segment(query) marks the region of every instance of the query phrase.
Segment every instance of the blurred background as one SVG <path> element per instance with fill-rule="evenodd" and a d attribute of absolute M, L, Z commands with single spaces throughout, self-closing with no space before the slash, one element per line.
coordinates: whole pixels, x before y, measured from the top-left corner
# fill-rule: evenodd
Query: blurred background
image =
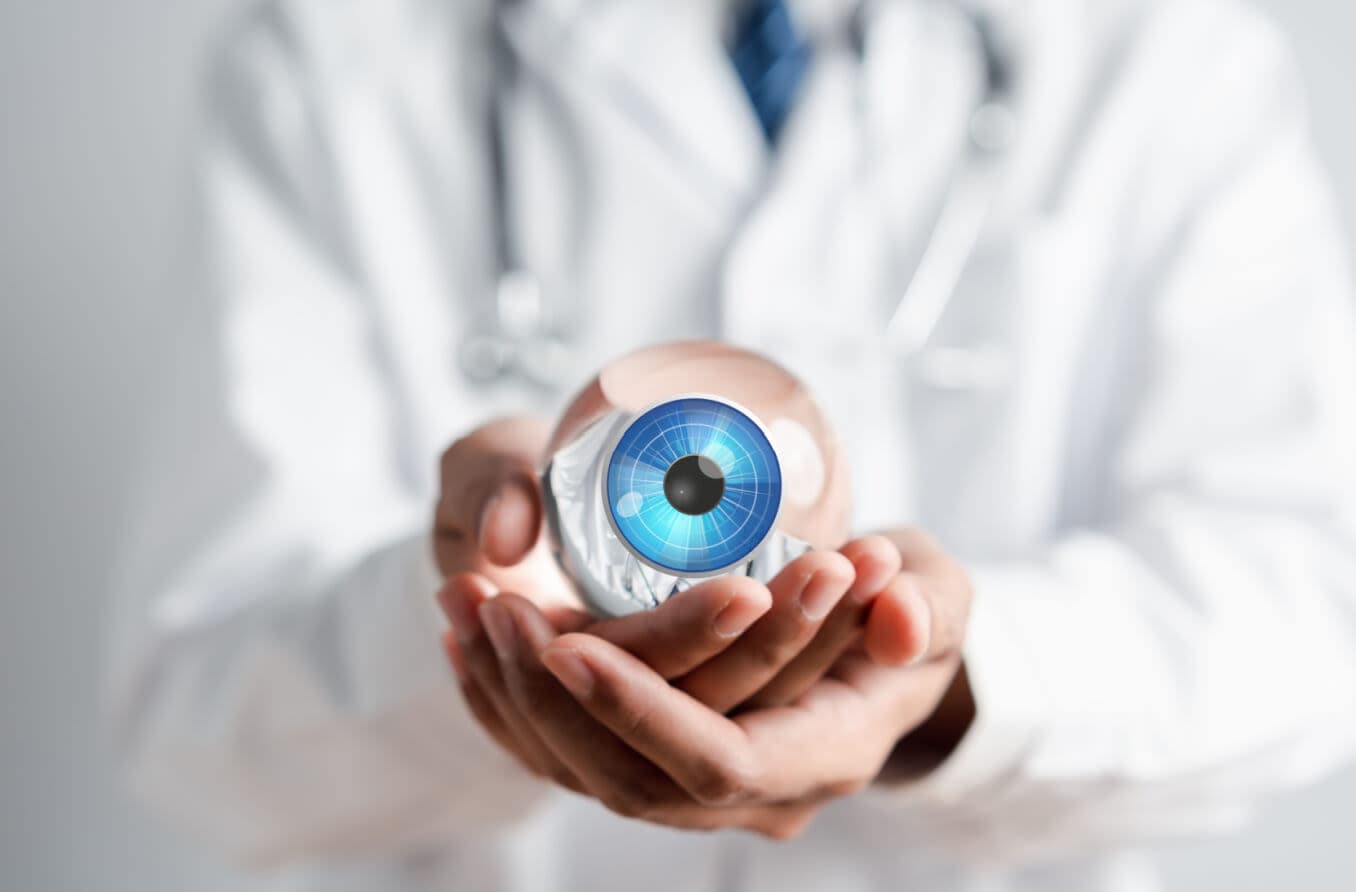
<path fill-rule="evenodd" d="M 121 1 L 46 0 L 0 5 L 0 459 L 0 687 L 0 888 L 7 890 L 95 890 L 99 892 L 252 889 L 256 886 L 150 818 L 120 792 L 100 735 L 97 699 L 108 567 L 115 548 L 129 462 L 155 352 L 175 333 L 164 324 L 166 309 L 185 297 L 169 287 L 180 236 L 195 83 L 215 28 L 238 0 Z M 1346 890 L 1356 872 L 1351 816 L 1356 812 L 1356 770 L 1322 786 L 1281 801 L 1240 837 L 1174 845 L 1161 853 L 1172 890 Z M 1341 195 L 1349 229 L 1356 223 L 1356 117 L 1350 113 L 1350 84 L 1356 81 L 1355 6 L 1318 0 L 1266 0 L 1260 3 L 1289 31 L 1307 75 L 1317 136 Z"/>

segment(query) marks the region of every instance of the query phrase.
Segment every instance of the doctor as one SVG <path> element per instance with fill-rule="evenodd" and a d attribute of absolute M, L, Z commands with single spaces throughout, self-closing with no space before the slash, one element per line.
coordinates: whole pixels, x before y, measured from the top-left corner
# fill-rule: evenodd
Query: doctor
<path fill-rule="evenodd" d="M 211 79 L 202 165 L 204 290 L 193 291 L 182 362 L 171 376 L 129 555 L 108 696 L 121 753 L 134 785 L 191 830 L 249 862 L 303 864 L 316 889 L 1143 889 L 1154 883 L 1133 849 L 1163 835 L 1233 826 L 1268 794 L 1319 775 L 1348 756 L 1356 713 L 1356 435 L 1351 298 L 1330 194 L 1310 147 L 1292 62 L 1270 27 L 1233 1 L 807 2 L 781 2 L 278 0 L 254 8 L 232 28 Z M 813 803 L 812 822 L 756 835 L 694 833 L 619 816 L 526 770 L 510 753 L 525 739 L 472 716 L 439 642 L 446 624 L 434 596 L 474 603 L 494 593 L 473 581 L 450 593 L 432 560 L 430 517 L 445 452 L 451 482 L 532 453 L 537 421 L 485 422 L 502 415 L 552 415 L 587 374 L 629 348 L 682 337 L 717 338 L 769 353 L 810 385 L 828 410 L 853 470 L 856 530 L 926 530 L 890 559 L 924 576 L 937 567 L 970 608 L 962 646 L 934 694 L 962 704 L 940 765 Z M 462 529 L 481 569 L 518 559 L 533 510 L 506 485 L 482 524 L 478 501 Z M 599 722 L 634 731 L 584 696 Z M 921 564 L 910 543 L 938 543 Z"/>

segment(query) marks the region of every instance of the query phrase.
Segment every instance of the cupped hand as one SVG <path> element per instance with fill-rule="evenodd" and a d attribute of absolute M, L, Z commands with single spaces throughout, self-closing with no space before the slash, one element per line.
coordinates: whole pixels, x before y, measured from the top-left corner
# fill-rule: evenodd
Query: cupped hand
<path fill-rule="evenodd" d="M 586 632 L 619 647 L 710 708 L 723 713 L 741 706 L 772 706 L 790 702 L 819 680 L 845 651 L 862 643 L 864 623 L 868 640 L 885 640 L 885 636 L 870 634 L 869 616 L 890 618 L 896 611 L 877 597 L 899 573 L 899 550 L 884 537 L 874 536 L 852 542 L 840 552 L 811 552 L 793 561 L 766 586 L 747 577 L 731 576 L 704 581 L 652 610 L 600 622 L 577 610 L 548 606 L 543 612 L 555 633 Z M 565 769 L 536 738 L 507 689 L 487 627 L 494 628 L 483 615 L 501 589 L 485 574 L 467 573 L 451 576 L 438 596 L 452 627 L 446 641 L 449 656 L 457 667 L 465 696 L 484 726 L 532 771 L 574 787 Z M 894 663 L 909 655 L 896 653 L 908 640 L 875 650 Z M 540 606 L 541 598 L 527 597 Z"/>
<path fill-rule="evenodd" d="M 627 649 L 708 705 L 724 713 L 742 704 L 767 706 L 791 701 L 819 678 L 848 647 L 858 642 L 869 612 L 883 613 L 887 606 L 874 606 L 876 594 L 899 570 L 898 549 L 879 535 L 851 542 L 839 552 L 813 552 L 794 561 L 765 588 L 752 584 L 739 588 L 720 583 L 705 597 L 688 592 L 672 600 L 673 608 L 592 625 L 579 608 L 578 593 L 547 548 L 541 533 L 543 511 L 538 471 L 550 432 L 544 420 L 528 417 L 510 417 L 489 422 L 453 443 L 440 460 L 441 490 L 434 517 L 434 548 L 439 569 L 449 579 L 468 572 L 482 576 L 494 590 L 514 591 L 542 607 L 560 631 L 584 629 Z M 673 612 L 694 618 L 706 607 L 724 613 L 704 619 L 716 642 L 684 636 L 694 620 L 674 622 Z M 867 635 L 875 656 L 888 663 L 899 659 L 887 635 Z M 720 605 L 710 599 L 724 594 Z"/>
<path fill-rule="evenodd" d="M 742 827 L 779 838 L 798 832 L 826 799 L 854 792 L 877 775 L 892 752 L 925 765 L 950 748 L 968 724 L 970 712 L 958 650 L 970 598 L 965 574 L 924 536 L 906 532 L 854 542 L 841 555 L 807 554 L 765 589 L 741 577 L 706 582 L 651 613 L 592 625 L 576 616 L 563 630 L 526 598 L 496 592 L 489 580 L 472 575 L 453 578 L 442 595 L 458 635 L 450 649 L 472 708 L 495 737 L 533 769 L 624 814 L 685 828 Z M 865 620 L 865 651 L 845 652 Z M 829 608 L 817 603 L 816 584 L 829 589 Z M 899 742 L 918 738 L 923 758 Z M 721 713 L 741 701 L 747 706 L 732 718 Z M 948 694 L 962 705 L 935 709 Z M 724 615 L 732 624 L 717 630 L 716 619 Z"/>

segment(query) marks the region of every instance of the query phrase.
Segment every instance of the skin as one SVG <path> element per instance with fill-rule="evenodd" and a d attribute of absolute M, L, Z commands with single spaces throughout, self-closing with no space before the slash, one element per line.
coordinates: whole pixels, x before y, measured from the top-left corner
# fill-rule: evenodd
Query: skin
<path fill-rule="evenodd" d="M 805 430 L 817 446 L 825 472 L 820 490 L 806 498 L 788 498 L 783 505 L 777 526 L 792 535 L 819 548 L 838 548 L 848 538 L 850 512 L 850 477 L 845 458 L 828 423 L 805 386 L 795 376 L 763 356 L 725 343 L 706 341 L 680 341 L 643 348 L 612 362 L 576 396 L 549 438 L 547 454 L 556 451 L 599 415 L 618 409 L 635 413 L 658 401 L 684 393 L 716 393 L 749 409 L 767 425 L 778 419 L 790 420 Z"/>
<path fill-rule="evenodd" d="M 442 491 L 434 517 L 435 554 L 447 582 L 437 596 L 451 624 L 445 645 L 469 707 L 488 732 L 529 770 L 627 816 L 687 829 L 742 828 L 778 839 L 797 835 L 829 799 L 854 793 L 877 778 L 915 776 L 938 764 L 955 747 L 974 715 L 959 652 L 972 591 L 964 570 L 924 533 L 905 529 L 840 543 L 846 518 L 845 469 L 817 409 L 790 375 L 759 357 L 718 344 L 656 347 L 621 360 L 584 389 L 553 434 L 541 420 L 516 418 L 494 420 L 453 444 L 442 459 Z M 544 455 L 612 405 L 635 410 L 667 394 L 701 389 L 702 374 L 710 376 L 711 387 L 761 414 L 784 411 L 814 432 L 830 468 L 821 498 L 781 524 L 821 548 L 795 560 L 766 586 L 743 576 L 709 579 L 652 611 L 601 622 L 586 615 L 544 541 L 537 469 Z"/>

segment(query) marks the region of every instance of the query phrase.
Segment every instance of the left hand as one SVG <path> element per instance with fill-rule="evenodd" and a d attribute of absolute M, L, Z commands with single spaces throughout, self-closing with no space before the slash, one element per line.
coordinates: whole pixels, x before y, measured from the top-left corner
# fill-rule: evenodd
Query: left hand
<path fill-rule="evenodd" d="M 958 743 L 974 712 L 960 665 L 960 648 L 972 593 L 965 572 L 926 536 L 913 530 L 887 534 L 900 553 L 901 569 L 887 585 L 893 603 L 905 606 L 867 627 L 867 654 L 874 634 L 907 643 L 908 665 L 886 666 L 857 650 L 843 655 L 829 672 L 788 704 L 749 709 L 729 718 L 675 686 L 639 658 L 597 635 L 575 632 L 561 635 L 531 601 L 508 593 L 490 599 L 479 606 L 492 638 L 502 685 L 517 715 L 568 769 L 571 788 L 596 798 L 616 812 L 672 826 L 699 829 L 740 827 L 781 839 L 797 834 L 827 800 L 857 792 L 877 777 L 888 764 L 915 772 L 934 765 Z"/>

